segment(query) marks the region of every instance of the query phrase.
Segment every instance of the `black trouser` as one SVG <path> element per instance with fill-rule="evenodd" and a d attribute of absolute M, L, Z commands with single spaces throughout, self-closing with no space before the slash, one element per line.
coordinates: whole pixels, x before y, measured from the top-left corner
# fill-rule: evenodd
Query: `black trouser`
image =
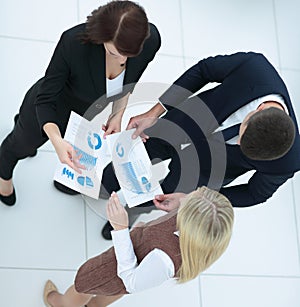
<path fill-rule="evenodd" d="M 6 180 L 12 179 L 13 171 L 18 161 L 34 154 L 39 147 L 45 143 L 48 139 L 47 137 L 43 136 L 38 123 L 34 102 L 36 98 L 39 82 L 33 85 L 26 94 L 23 102 L 19 111 L 19 116 L 16 116 L 15 126 L 9 135 L 3 141 L 0 148 L 0 177 Z"/>

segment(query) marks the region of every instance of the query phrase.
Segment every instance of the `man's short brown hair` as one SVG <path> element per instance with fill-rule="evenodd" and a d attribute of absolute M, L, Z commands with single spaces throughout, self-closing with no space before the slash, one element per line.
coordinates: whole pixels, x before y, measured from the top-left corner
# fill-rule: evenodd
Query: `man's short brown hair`
<path fill-rule="evenodd" d="M 240 140 L 240 147 L 242 152 L 249 158 L 255 160 L 273 160 L 284 156 L 289 150 L 293 144 L 295 136 L 295 126 L 291 118 L 283 111 L 275 107 L 271 107 L 255 113 L 250 118 L 246 124 L 247 126 Z"/>

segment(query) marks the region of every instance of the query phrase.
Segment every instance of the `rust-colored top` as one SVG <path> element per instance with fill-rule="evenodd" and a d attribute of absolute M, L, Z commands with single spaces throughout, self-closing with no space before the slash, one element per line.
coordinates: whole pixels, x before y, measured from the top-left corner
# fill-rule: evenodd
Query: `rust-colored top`
<path fill-rule="evenodd" d="M 145 224 L 143 226 L 134 228 L 130 233 L 131 238 L 138 263 L 140 263 L 146 255 L 156 248 L 163 250 L 173 261 L 175 268 L 175 272 L 177 272 L 181 264 L 181 257 L 179 245 L 179 237 L 173 233 L 176 231 L 176 212 L 171 212 L 155 220 Z M 75 280 L 75 287 L 78 292 L 83 293 L 95 294 L 108 296 L 128 293 L 126 290 L 122 281 L 117 275 L 117 263 L 113 246 L 105 252 L 89 260 L 81 266 L 77 273 Z"/>

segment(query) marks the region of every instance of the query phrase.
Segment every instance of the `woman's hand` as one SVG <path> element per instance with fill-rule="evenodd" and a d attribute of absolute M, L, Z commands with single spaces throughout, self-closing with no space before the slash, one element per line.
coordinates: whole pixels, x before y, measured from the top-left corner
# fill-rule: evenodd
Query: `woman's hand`
<path fill-rule="evenodd" d="M 102 126 L 102 130 L 105 131 L 104 136 L 104 138 L 108 135 L 122 131 L 121 130 L 121 123 L 123 115 L 127 105 L 130 94 L 131 93 L 127 93 L 126 95 L 117 100 L 113 102 L 111 115 L 110 115 L 106 124 Z"/>
<path fill-rule="evenodd" d="M 106 124 L 107 125 L 102 125 L 102 130 L 105 131 L 104 136 L 104 138 L 108 135 L 122 131 L 121 130 L 121 124 L 122 116 L 119 116 L 118 114 L 116 115 L 111 115 L 108 120 Z"/>
<path fill-rule="evenodd" d="M 67 164 L 70 167 L 79 173 L 81 173 L 81 169 L 85 169 L 85 166 L 81 165 L 79 161 L 81 157 L 82 156 L 78 156 L 76 151 L 74 150 L 73 146 L 63 139 L 61 137 L 60 139 L 56 139 L 53 144 L 59 159 L 61 163 Z"/>
<path fill-rule="evenodd" d="M 107 204 L 106 209 L 107 216 L 109 221 L 112 226 L 116 231 L 121 230 L 128 228 L 129 223 L 128 216 L 128 215 L 125 209 L 121 204 L 117 195 L 115 192 L 113 192 Z"/>
<path fill-rule="evenodd" d="M 62 163 L 66 164 L 73 169 L 79 173 L 81 173 L 81 169 L 85 169 L 85 167 L 79 163 L 80 155 L 79 157 L 71 144 L 70 144 L 61 137 L 61 134 L 58 126 L 54 123 L 49 122 L 51 123 L 46 123 L 43 127 L 43 129 L 54 147 L 60 161 Z"/>

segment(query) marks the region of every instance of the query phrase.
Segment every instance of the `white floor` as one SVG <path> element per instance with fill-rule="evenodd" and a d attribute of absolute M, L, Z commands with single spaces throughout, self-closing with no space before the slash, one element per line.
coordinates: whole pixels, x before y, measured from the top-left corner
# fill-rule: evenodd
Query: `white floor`
<path fill-rule="evenodd" d="M 0 203 L 0 306 L 11 307 L 43 307 L 42 292 L 44 282 L 50 277 L 62 292 L 72 283 L 78 266 L 86 260 L 109 247 L 111 243 L 101 239 L 100 234 L 104 219 L 93 211 L 80 196 L 67 196 L 56 191 L 52 185 L 52 178 L 57 159 L 52 147 L 49 143 L 39 150 L 37 157 L 24 160 L 16 168 L 14 181 L 18 199 L 17 204 L 10 208 Z M 241 307 L 299 307 L 300 301 L 300 173 L 283 186 L 267 203 L 250 208 L 236 210 L 236 219 L 232 241 L 225 255 L 208 270 L 195 280 L 182 286 L 168 283 L 162 287 L 127 297 L 113 306 L 138 306 Z M 168 85 L 196 61 L 208 56 L 250 50 L 264 53 L 279 70 L 289 89 L 299 118 L 300 114 L 300 61 L 299 20 L 300 0 L 259 0 L 252 1 L 238 0 L 141 0 L 150 20 L 159 28 L 162 38 L 162 46 L 156 58 L 149 66 L 140 82 L 158 82 Z M 31 84 L 43 75 L 57 41 L 62 31 L 84 20 L 91 11 L 105 1 L 88 0 L 40 1 L 2 0 L 0 8 L 0 88 L 0 140 L 12 129 L 13 117 L 20 105 L 24 94 Z M 99 207 L 104 206 L 105 202 L 100 202 Z"/>

